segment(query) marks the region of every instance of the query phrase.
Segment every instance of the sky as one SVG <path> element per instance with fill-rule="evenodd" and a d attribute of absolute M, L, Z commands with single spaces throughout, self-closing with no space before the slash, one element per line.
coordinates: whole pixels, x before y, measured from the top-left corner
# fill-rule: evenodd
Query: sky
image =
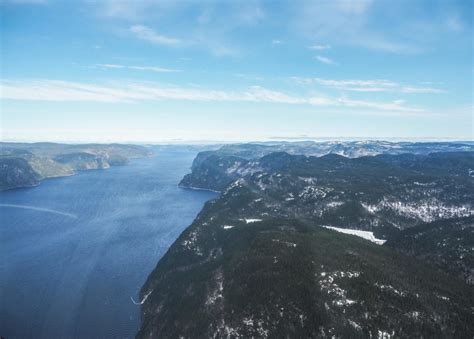
<path fill-rule="evenodd" d="M 240 1 L 76 0 L 0 0 L 0 87 L 1 139 L 5 141 L 130 142 L 170 142 L 284 140 L 339 138 L 387 139 L 473 139 L 473 0 L 399 0 Z"/>

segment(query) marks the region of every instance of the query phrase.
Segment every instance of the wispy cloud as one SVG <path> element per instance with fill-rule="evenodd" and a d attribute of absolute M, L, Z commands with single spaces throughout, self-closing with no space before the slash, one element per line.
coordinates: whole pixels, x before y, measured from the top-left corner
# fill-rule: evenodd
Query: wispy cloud
<path fill-rule="evenodd" d="M 126 69 L 144 71 L 154 72 L 161 73 L 170 73 L 181 72 L 181 70 L 158 67 L 152 66 L 136 66 L 132 65 L 132 66 L 127 65 L 115 64 L 96 64 L 95 66 L 99 68 L 106 69 Z"/>
<path fill-rule="evenodd" d="M 266 13 L 259 0 L 229 1 L 231 2 L 217 3 L 210 1 L 199 2 L 193 1 L 171 1 L 149 0 L 130 1 L 116 0 L 85 0 L 94 5 L 90 10 L 95 10 L 98 15 L 113 20 L 119 19 L 134 23 L 126 28 L 128 33 L 144 41 L 157 45 L 206 50 L 216 57 L 240 57 L 243 53 L 245 43 L 240 42 L 236 35 L 240 35 L 243 29 L 252 30 L 266 19 Z M 155 26 L 156 22 L 160 26 Z"/>
<path fill-rule="evenodd" d="M 401 92 L 406 93 L 432 93 L 436 94 L 443 93 L 447 93 L 445 92 L 447 91 L 436 88 L 426 87 L 401 87 Z"/>
<path fill-rule="evenodd" d="M 257 86 L 253 86 L 243 91 L 229 91 L 173 86 L 164 86 L 154 83 L 140 83 L 134 82 L 120 83 L 112 83 L 100 85 L 65 81 L 49 80 L 15 81 L 2 80 L 1 85 L 1 97 L 5 99 L 54 101 L 85 101 L 108 102 L 135 102 L 147 100 L 177 100 L 200 101 L 232 101 L 255 102 L 269 102 L 295 104 L 305 103 L 305 99 Z"/>
<path fill-rule="evenodd" d="M 272 42 L 272 44 L 277 45 L 282 44 L 282 41 L 277 39 L 273 39 Z"/>
<path fill-rule="evenodd" d="M 331 59 L 327 57 L 319 55 L 314 57 L 316 58 L 315 59 L 322 63 L 330 65 L 336 65 L 337 63 Z"/>
<path fill-rule="evenodd" d="M 383 111 L 404 112 L 421 112 L 423 109 L 406 106 L 402 100 L 386 102 L 355 100 L 346 97 L 334 98 L 319 96 L 298 96 L 258 86 L 252 86 L 244 90 L 236 91 L 229 91 L 200 88 L 175 86 L 165 86 L 155 83 L 148 83 L 127 82 L 103 84 L 99 85 L 93 84 L 52 80 L 40 80 L 20 81 L 2 80 L 0 95 L 4 99 L 50 101 L 87 101 L 112 103 L 169 100 L 223 102 L 238 102 L 271 103 L 296 105 L 329 106 L 375 109 Z"/>
<path fill-rule="evenodd" d="M 124 0 L 85 0 L 83 1 L 91 5 L 91 10 L 95 11 L 100 15 L 105 17 L 129 20 L 132 21 L 142 20 L 143 19 L 151 14 L 158 13 L 165 9 L 166 9 L 166 2 L 151 0 L 128 1 Z"/>
<path fill-rule="evenodd" d="M 325 44 L 314 44 L 316 45 L 312 45 L 308 47 L 309 49 L 316 50 L 321 51 L 319 50 L 324 50 L 331 49 L 331 45 Z"/>
<path fill-rule="evenodd" d="M 344 79 L 340 80 L 332 79 L 315 78 L 293 77 L 292 79 L 298 83 L 308 85 L 319 85 L 345 91 L 360 92 L 395 92 L 411 94 L 412 93 L 445 93 L 446 91 L 437 88 L 427 87 L 420 87 L 408 85 L 404 85 L 393 81 L 382 79 L 372 79 L 368 80 L 352 79 Z"/>
<path fill-rule="evenodd" d="M 316 78 L 312 78 L 308 80 L 311 82 L 316 82 L 322 85 L 334 87 L 346 87 L 344 88 L 351 87 L 392 87 L 396 85 L 396 83 L 391 81 L 382 79 L 368 80 L 345 79 L 341 80 L 328 79 Z"/>
<path fill-rule="evenodd" d="M 182 41 L 179 39 L 162 35 L 159 34 L 152 29 L 146 26 L 142 25 L 134 25 L 130 27 L 129 31 L 134 34 L 138 38 L 150 42 L 154 44 L 163 45 L 176 45 L 181 43 Z"/>
<path fill-rule="evenodd" d="M 116 64 L 97 64 L 96 66 L 101 68 L 110 69 L 120 69 L 125 68 L 125 66 Z"/>
<path fill-rule="evenodd" d="M 202 28 L 196 30 L 184 39 L 162 35 L 157 33 L 157 32 L 149 27 L 142 25 L 134 25 L 129 28 L 129 31 L 134 34 L 135 37 L 153 44 L 158 45 L 178 47 L 197 47 L 206 49 L 216 56 L 222 57 L 225 56 L 240 56 L 241 52 L 237 46 L 227 41 L 219 36 L 214 27 L 210 30 Z"/>
<path fill-rule="evenodd" d="M 128 66 L 129 69 L 145 71 L 148 71 L 162 73 L 168 73 L 181 72 L 181 70 L 164 68 L 160 67 L 146 66 Z"/>
<path fill-rule="evenodd" d="M 354 100 L 346 98 L 338 98 L 338 102 L 345 106 L 350 107 L 354 107 L 374 109 L 378 110 L 391 111 L 395 111 L 418 112 L 422 112 L 424 109 L 415 108 L 411 108 L 404 106 L 404 100 L 397 100 L 390 102 L 379 102 L 360 100 Z"/>
<path fill-rule="evenodd" d="M 392 14 L 401 8 L 397 2 L 385 2 L 381 4 L 372 0 L 333 0 L 331 1 L 303 1 L 295 6 L 295 16 L 290 18 L 290 23 L 296 30 L 309 39 L 332 42 L 336 40 L 339 45 L 354 46 L 380 51 L 401 54 L 409 54 L 418 53 L 423 50 L 427 35 L 411 27 L 409 34 L 406 27 L 413 23 L 412 17 L 403 12 L 398 15 Z M 378 25 L 382 17 L 387 21 L 382 30 Z M 400 25 L 401 21 L 405 25 Z M 409 5 L 404 7 L 411 8 Z M 417 6 L 416 2 L 413 6 Z"/>

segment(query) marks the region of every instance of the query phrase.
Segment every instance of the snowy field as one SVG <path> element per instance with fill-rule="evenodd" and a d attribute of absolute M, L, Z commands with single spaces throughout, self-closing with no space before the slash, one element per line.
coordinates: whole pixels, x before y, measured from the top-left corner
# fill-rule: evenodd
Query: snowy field
<path fill-rule="evenodd" d="M 365 239 L 380 245 L 384 244 L 387 240 L 377 239 L 373 234 L 373 232 L 367 231 L 348 229 L 329 226 L 322 226 L 328 229 L 331 229 L 342 233 L 354 235 Z"/>

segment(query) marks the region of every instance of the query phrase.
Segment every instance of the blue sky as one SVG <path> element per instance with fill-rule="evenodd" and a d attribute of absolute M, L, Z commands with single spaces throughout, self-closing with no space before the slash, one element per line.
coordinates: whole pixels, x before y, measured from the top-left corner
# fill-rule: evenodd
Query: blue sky
<path fill-rule="evenodd" d="M 229 1 L 83 0 L 0 0 L 1 18 L 1 131 L 3 140 L 100 141 L 166 142 L 203 140 L 238 141 L 303 138 L 332 138 L 473 139 L 473 1 L 362 0 L 308 1 Z"/>

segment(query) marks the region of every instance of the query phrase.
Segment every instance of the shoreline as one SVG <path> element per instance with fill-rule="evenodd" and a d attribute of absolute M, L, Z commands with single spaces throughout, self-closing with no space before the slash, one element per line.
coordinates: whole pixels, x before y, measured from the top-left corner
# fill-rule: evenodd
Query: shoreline
<path fill-rule="evenodd" d="M 71 173 L 66 174 L 62 175 L 53 175 L 42 178 L 38 180 L 38 183 L 30 185 L 20 186 L 13 187 L 5 189 L 0 189 L 0 193 L 14 190 L 19 189 L 23 189 L 32 188 L 40 186 L 42 182 L 47 180 L 54 179 L 64 178 L 74 176 L 80 174 L 81 172 L 96 171 L 101 171 L 110 169 L 114 167 L 127 166 L 129 165 L 131 160 L 143 158 L 148 158 L 154 155 L 148 155 L 146 156 L 136 156 L 128 158 L 127 163 L 118 165 L 109 165 L 108 167 L 98 168 L 81 169 L 75 170 Z"/>

